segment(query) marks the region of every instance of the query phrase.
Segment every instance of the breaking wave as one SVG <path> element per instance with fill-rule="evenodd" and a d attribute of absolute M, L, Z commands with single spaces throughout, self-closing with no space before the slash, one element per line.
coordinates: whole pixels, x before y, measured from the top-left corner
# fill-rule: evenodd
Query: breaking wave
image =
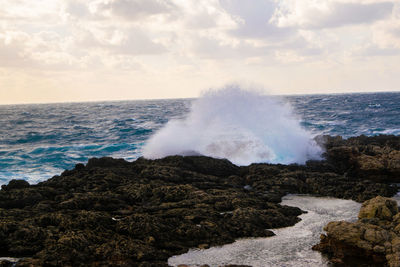
<path fill-rule="evenodd" d="M 316 144 L 311 134 L 300 126 L 300 120 L 295 117 L 290 106 L 277 97 L 264 94 L 260 92 L 244 90 L 237 86 L 231 86 L 218 90 L 209 90 L 198 99 L 193 102 L 190 112 L 185 119 L 175 119 L 170 121 L 149 139 L 143 150 L 144 157 L 153 159 L 173 155 L 204 155 L 219 158 L 225 158 L 238 165 L 245 165 L 262 162 L 271 163 L 281 163 L 285 164 L 294 163 L 304 164 L 308 159 L 319 159 L 322 152 L 321 148 Z"/>

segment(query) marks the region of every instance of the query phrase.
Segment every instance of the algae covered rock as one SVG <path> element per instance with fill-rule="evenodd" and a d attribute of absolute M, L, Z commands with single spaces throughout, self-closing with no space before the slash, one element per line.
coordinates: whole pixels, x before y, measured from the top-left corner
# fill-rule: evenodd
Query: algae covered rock
<path fill-rule="evenodd" d="M 167 266 L 167 258 L 182 253 L 193 247 L 207 247 L 229 243 L 240 237 L 266 237 L 274 234 L 267 228 L 290 226 L 299 221 L 300 209 L 269 202 L 261 192 L 255 192 L 244 189 L 246 182 L 241 173 L 243 169 L 224 160 L 201 157 L 181 157 L 175 156 L 157 160 L 147 160 L 143 158 L 133 162 L 113 158 L 91 159 L 86 166 L 78 165 L 74 168 L 37 185 L 30 185 L 25 182 L 13 181 L 0 190 L 0 250 L 2 255 L 9 257 L 24 257 L 16 266 Z"/>
<path fill-rule="evenodd" d="M 299 221 L 300 209 L 280 205 L 281 197 L 289 193 L 310 194 L 352 199 L 360 202 L 376 196 L 392 196 L 397 192 L 397 188 L 385 182 L 396 180 L 399 160 L 400 138 L 388 136 L 384 137 L 362 137 L 345 140 L 339 137 L 322 137 L 326 150 L 326 160 L 309 162 L 305 165 L 255 164 L 248 166 L 236 166 L 227 160 L 200 156 L 172 156 L 155 160 L 140 158 L 132 162 L 108 157 L 90 159 L 86 165 L 78 164 L 72 169 L 36 185 L 30 185 L 22 180 L 14 180 L 1 187 L 0 194 L 0 256 L 23 258 L 17 265 L 24 266 L 167 266 L 168 257 L 186 252 L 189 248 L 207 247 L 229 243 L 240 237 L 266 237 L 274 234 L 267 229 L 290 226 Z M 349 239 L 349 246 L 374 255 L 384 255 L 389 249 L 395 251 L 385 256 L 395 259 L 400 251 L 400 241 L 392 236 L 400 232 L 400 218 L 392 201 L 376 201 L 366 205 L 361 225 L 331 224 L 326 230 L 343 244 Z M 363 154 L 384 163 L 384 168 L 367 170 L 359 164 Z M 393 231 L 387 229 L 393 225 Z"/>
<path fill-rule="evenodd" d="M 333 137 L 327 136 L 319 137 L 320 141 L 326 149 L 325 155 L 329 163 L 336 172 L 340 173 L 344 173 L 349 176 L 363 178 L 381 182 L 400 182 L 400 137 L 393 135 L 381 135 L 369 137 L 361 135 L 362 136 L 345 139 L 338 137 Z"/>
<path fill-rule="evenodd" d="M 366 201 L 363 203 L 361 208 L 359 212 L 358 218 L 361 219 L 365 218 L 369 219 L 376 218 L 380 220 L 392 220 L 393 216 L 395 216 L 398 212 L 398 206 L 396 201 L 395 200 L 379 196 L 376 196 L 378 197 Z"/>
<path fill-rule="evenodd" d="M 321 235 L 321 242 L 312 248 L 327 254 L 333 262 L 350 265 L 351 262 L 358 262 L 358 264 L 367 263 L 372 263 L 377 266 L 383 265 L 388 265 L 392 267 L 400 266 L 400 238 L 399 234 L 400 220 L 396 201 L 392 199 L 379 196 L 363 203 L 359 213 L 359 218 L 357 222 L 330 222 L 324 228 L 326 235 Z"/>

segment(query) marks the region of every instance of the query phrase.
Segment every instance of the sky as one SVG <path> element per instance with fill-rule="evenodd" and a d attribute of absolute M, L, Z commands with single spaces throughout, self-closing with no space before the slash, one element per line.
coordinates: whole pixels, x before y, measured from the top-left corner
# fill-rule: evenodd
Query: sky
<path fill-rule="evenodd" d="M 273 94 L 293 94 L 396 91 L 400 91 L 400 1 L 394 0 L 170 0 L 0 0 L 0 104 L 168 98 L 197 97 L 202 90 L 220 87 L 230 83 L 236 83 L 265 88 Z"/>

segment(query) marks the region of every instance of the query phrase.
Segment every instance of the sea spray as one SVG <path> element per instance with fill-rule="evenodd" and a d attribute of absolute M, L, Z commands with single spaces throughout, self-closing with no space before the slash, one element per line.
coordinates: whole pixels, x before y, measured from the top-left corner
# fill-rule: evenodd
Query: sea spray
<path fill-rule="evenodd" d="M 262 162 L 287 164 L 292 163 L 304 164 L 308 159 L 319 159 L 322 151 L 313 139 L 311 134 L 300 126 L 300 121 L 294 116 L 290 106 L 277 97 L 267 95 L 254 91 L 244 90 L 237 86 L 230 86 L 219 90 L 212 90 L 205 93 L 198 99 L 193 102 L 191 109 L 186 118 L 178 120 L 171 120 L 167 124 L 148 140 L 143 152 L 144 157 L 153 159 L 173 155 L 204 155 L 219 158 L 225 158 L 239 165 Z"/>

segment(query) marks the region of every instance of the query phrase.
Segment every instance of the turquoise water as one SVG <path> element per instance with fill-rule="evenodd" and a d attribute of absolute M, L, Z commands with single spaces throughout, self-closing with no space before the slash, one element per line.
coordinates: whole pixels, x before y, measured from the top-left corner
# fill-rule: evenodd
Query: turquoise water
<path fill-rule="evenodd" d="M 149 137 L 170 120 L 185 117 L 189 112 L 192 99 L 181 99 L 179 100 L 164 100 L 82 103 L 51 104 L 29 105 L 8 105 L 0 106 L 0 184 L 6 183 L 11 179 L 25 179 L 32 183 L 47 179 L 61 172 L 65 169 L 71 168 L 77 163 L 85 163 L 88 158 L 106 156 L 119 157 L 131 160 L 138 158 L 142 153 L 142 149 Z M 367 135 L 386 134 L 400 134 L 400 93 L 377 93 L 371 94 L 318 95 L 298 96 L 288 96 L 283 98 L 293 106 L 294 114 L 299 118 L 302 126 L 315 134 L 341 135 L 347 137 L 363 134 Z"/>

